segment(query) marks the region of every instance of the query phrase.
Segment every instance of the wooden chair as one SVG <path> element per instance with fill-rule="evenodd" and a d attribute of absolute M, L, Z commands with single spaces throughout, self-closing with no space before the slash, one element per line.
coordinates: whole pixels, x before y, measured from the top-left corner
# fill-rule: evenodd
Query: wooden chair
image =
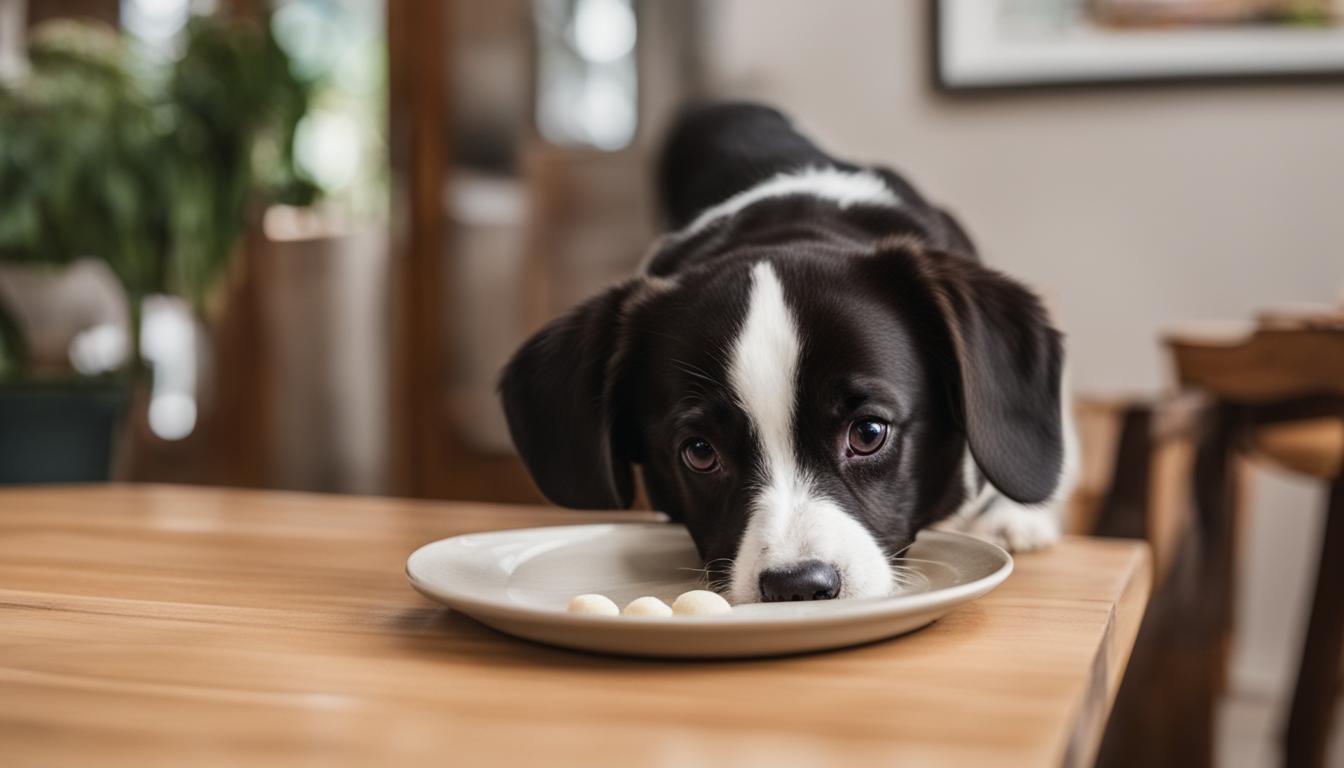
<path fill-rule="evenodd" d="M 1344 502 L 1344 313 L 1326 313 L 1306 316 L 1266 316 L 1250 334 L 1174 333 L 1167 338 L 1181 386 L 1206 393 L 1212 403 L 1195 462 L 1194 483 L 1201 544 L 1207 569 L 1204 575 L 1205 598 L 1211 606 L 1206 629 L 1227 636 L 1231 626 L 1236 567 L 1238 479 L 1235 464 L 1242 457 L 1268 461 L 1284 469 L 1320 479 L 1329 485 L 1326 522 L 1311 613 L 1283 745 L 1286 766 L 1323 766 L 1344 652 Z"/>

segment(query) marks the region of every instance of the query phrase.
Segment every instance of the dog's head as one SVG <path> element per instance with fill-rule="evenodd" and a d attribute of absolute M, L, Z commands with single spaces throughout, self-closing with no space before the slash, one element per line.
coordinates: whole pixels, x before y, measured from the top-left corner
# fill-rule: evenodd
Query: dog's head
<path fill-rule="evenodd" d="M 1039 503 L 1053 492 L 1062 461 L 1060 406 L 1061 344 L 1036 297 L 1021 285 L 968 259 L 927 252 L 915 241 L 895 240 L 863 255 L 815 254 L 733 259 L 679 272 L 674 278 L 639 277 L 607 291 L 542 329 L 521 348 L 504 372 L 500 388 L 514 441 L 541 490 L 555 503 L 578 508 L 626 508 L 634 496 L 633 466 L 639 465 L 652 504 L 686 525 L 717 584 L 733 602 L 884 595 L 894 588 L 892 563 L 919 531 L 965 499 L 964 461 L 968 452 L 993 486 L 1017 502 Z"/>

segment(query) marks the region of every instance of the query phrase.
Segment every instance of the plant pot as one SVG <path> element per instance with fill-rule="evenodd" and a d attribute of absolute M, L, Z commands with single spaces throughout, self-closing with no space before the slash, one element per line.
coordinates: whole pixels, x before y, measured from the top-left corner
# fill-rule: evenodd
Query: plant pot
<path fill-rule="evenodd" d="M 0 484 L 105 482 L 110 479 L 114 449 L 129 401 L 129 388 L 124 384 L 71 384 L 9 384 L 0 386 Z"/>

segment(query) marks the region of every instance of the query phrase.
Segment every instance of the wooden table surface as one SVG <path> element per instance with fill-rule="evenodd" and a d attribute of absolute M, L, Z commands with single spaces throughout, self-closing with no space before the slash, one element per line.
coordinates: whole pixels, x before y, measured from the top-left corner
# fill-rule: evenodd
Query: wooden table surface
<path fill-rule="evenodd" d="M 413 592 L 403 575 L 406 556 L 424 542 L 469 531 L 644 517 L 531 508 L 156 486 L 0 490 L 0 763 L 9 766 L 99 765 L 390 764 L 432 762 L 437 765 L 793 765 L 797 764 L 1006 765 L 1089 765 L 1138 627 L 1150 586 L 1144 545 L 1113 540 L 1070 539 L 1048 552 L 1018 557 L 1016 571 L 1000 589 L 911 636 L 848 650 L 767 661 L 655 662 L 599 657 L 534 645 L 496 633 Z"/>

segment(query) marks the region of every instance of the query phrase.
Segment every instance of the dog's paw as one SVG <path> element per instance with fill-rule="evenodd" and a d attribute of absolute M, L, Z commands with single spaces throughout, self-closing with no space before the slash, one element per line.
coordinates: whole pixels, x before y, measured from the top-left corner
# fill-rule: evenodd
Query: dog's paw
<path fill-rule="evenodd" d="M 1054 510 L 1029 508 L 1001 499 L 980 514 L 960 527 L 964 532 L 995 544 L 1013 552 L 1026 552 L 1046 548 L 1057 542 L 1061 535 L 1057 515 Z"/>

